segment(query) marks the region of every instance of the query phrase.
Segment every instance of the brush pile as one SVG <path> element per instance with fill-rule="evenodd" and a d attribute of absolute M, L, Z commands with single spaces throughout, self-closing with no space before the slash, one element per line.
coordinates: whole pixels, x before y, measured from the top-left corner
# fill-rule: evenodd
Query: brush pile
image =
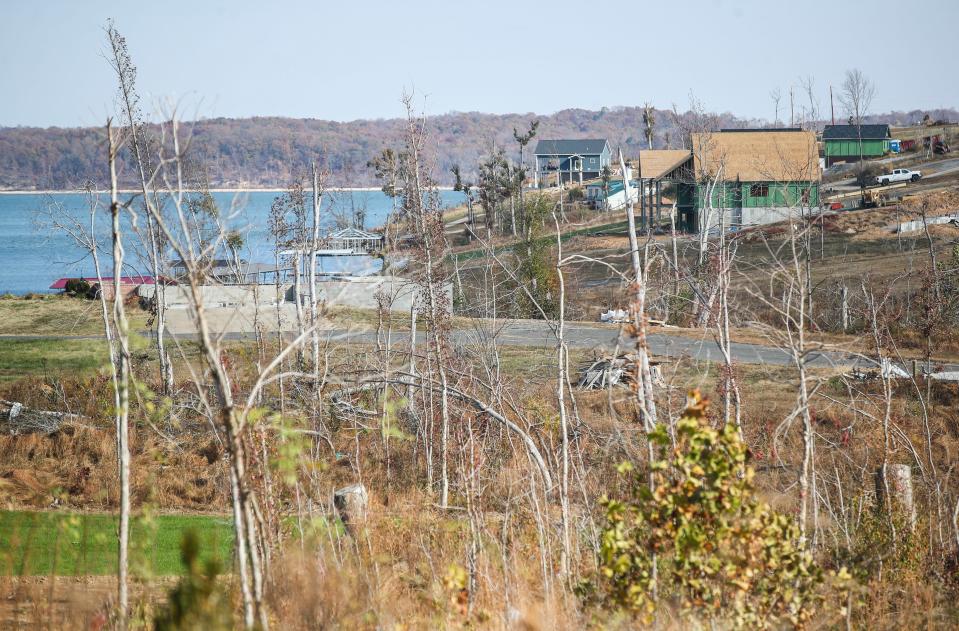
<path fill-rule="evenodd" d="M 81 419 L 78 415 L 62 412 L 49 411 L 26 408 L 22 403 L 0 399 L 0 432 L 12 435 L 18 435 L 38 433 L 48 435 L 56 432 L 64 421 Z"/>
<path fill-rule="evenodd" d="M 583 366 L 580 372 L 581 376 L 577 385 L 581 389 L 591 390 L 596 389 L 605 389 L 619 384 L 630 385 L 636 383 L 636 358 L 634 354 L 624 354 L 614 357 L 605 357 L 597 359 Z"/>

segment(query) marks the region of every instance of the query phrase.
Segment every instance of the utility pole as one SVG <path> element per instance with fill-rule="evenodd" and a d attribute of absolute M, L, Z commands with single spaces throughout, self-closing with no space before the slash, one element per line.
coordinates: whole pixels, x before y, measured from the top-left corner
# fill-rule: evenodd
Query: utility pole
<path fill-rule="evenodd" d="M 794 89 L 791 85 L 790 90 L 790 127 L 795 127 L 794 110 Z"/>
<path fill-rule="evenodd" d="M 830 98 L 831 120 L 831 124 L 835 126 L 835 114 L 834 110 L 833 91 L 831 84 L 829 88 L 830 92 Z"/>

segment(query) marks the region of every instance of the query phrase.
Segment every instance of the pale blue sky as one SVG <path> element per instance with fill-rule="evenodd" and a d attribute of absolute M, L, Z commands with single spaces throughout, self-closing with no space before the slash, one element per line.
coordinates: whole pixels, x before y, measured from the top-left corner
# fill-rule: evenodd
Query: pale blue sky
<path fill-rule="evenodd" d="M 269 115 L 346 120 L 400 116 L 399 93 L 411 86 L 426 99 L 428 113 L 459 111 L 551 113 L 569 107 L 594 108 L 651 102 L 658 107 L 686 106 L 691 89 L 708 109 L 771 119 L 774 111 L 768 92 L 779 85 L 788 113 L 788 89 L 801 76 L 814 76 L 822 111 L 828 114 L 828 84 L 838 84 L 846 68 L 860 67 L 879 87 L 872 111 L 958 106 L 959 80 L 954 32 L 959 16 L 958 0 L 711 0 L 591 2 L 562 0 L 461 2 L 454 0 L 337 1 L 161 0 L 0 0 L 0 125 L 76 126 L 99 125 L 111 110 L 114 90 L 104 51 L 103 25 L 110 16 L 126 37 L 140 73 L 140 91 L 150 104 L 169 97 L 183 100 L 189 113 L 206 117 Z"/>

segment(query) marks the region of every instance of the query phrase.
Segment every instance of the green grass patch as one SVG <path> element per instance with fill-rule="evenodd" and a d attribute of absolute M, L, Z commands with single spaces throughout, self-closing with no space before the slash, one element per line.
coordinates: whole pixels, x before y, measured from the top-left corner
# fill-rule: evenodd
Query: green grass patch
<path fill-rule="evenodd" d="M 0 575 L 53 575 L 70 576 L 115 574 L 118 551 L 117 537 L 118 517 L 114 515 L 16 511 L 0 511 Z M 180 555 L 180 545 L 184 534 L 189 530 L 196 532 L 201 544 L 201 559 L 218 558 L 227 569 L 230 564 L 233 538 L 232 521 L 226 517 L 191 515 L 161 515 L 150 518 L 135 518 L 131 526 L 130 549 L 130 571 L 139 576 L 167 576 L 181 574 L 183 570 Z"/>
<path fill-rule="evenodd" d="M 78 375 L 106 368 L 109 363 L 108 348 L 105 340 L 65 338 L 25 338 L 0 339 L 0 382 L 14 380 L 28 376 L 45 376 Z M 140 352 L 149 349 L 151 343 L 146 337 L 132 333 L 129 338 L 131 351 Z"/>
<path fill-rule="evenodd" d="M 106 342 L 101 340 L 54 339 L 0 339 L 0 381 L 8 381 L 31 375 L 48 375 L 77 374 L 97 370 L 107 365 L 109 361 Z"/>

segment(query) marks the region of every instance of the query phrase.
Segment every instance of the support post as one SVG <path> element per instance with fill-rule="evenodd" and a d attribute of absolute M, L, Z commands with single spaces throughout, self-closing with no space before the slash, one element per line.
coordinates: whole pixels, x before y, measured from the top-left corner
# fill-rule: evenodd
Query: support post
<path fill-rule="evenodd" d="M 645 231 L 646 223 L 646 195 L 644 187 L 645 185 L 645 181 L 641 179 L 639 183 L 640 211 L 640 220 L 641 229 Z"/>
<path fill-rule="evenodd" d="M 661 216 L 662 210 L 662 202 L 661 181 L 657 179 L 656 182 L 656 193 L 657 197 L 656 204 L 656 219 L 657 223 L 660 223 L 662 218 Z"/>

